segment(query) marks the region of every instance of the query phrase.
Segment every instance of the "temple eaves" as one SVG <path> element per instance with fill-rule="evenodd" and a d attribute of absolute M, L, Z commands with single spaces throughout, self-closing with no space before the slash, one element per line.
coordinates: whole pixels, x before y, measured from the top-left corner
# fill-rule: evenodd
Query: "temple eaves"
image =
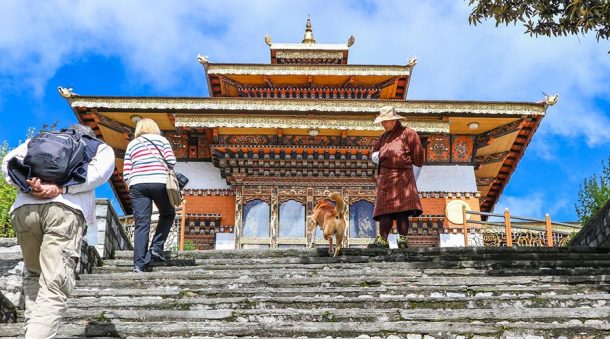
<path fill-rule="evenodd" d="M 547 107 L 544 103 L 512 102 L 457 101 L 393 100 L 335 100 L 331 99 L 314 101 L 305 99 L 267 99 L 245 98 L 209 98 L 193 97 L 189 98 L 173 97 L 129 97 L 75 96 L 66 99 L 72 108 L 96 109 L 100 111 L 134 111 L 143 110 L 188 113 L 211 110 L 228 112 L 237 111 L 247 112 L 266 111 L 289 112 L 325 112 L 348 113 L 376 114 L 382 106 L 390 104 L 395 106 L 398 113 L 407 116 L 490 116 L 520 117 L 533 115 L 544 116 Z"/>

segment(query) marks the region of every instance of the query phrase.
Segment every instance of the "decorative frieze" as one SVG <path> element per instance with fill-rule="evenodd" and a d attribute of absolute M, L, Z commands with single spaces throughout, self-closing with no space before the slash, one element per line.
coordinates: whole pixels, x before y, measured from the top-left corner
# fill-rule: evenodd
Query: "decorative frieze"
<path fill-rule="evenodd" d="M 427 162 L 450 162 L 450 134 L 439 134 L 437 135 L 431 135 L 427 138 L 426 157 Z"/>
<path fill-rule="evenodd" d="M 235 189 L 184 189 L 182 193 L 186 196 L 234 196 L 235 194 Z"/>
<path fill-rule="evenodd" d="M 219 127 L 232 128 L 283 128 L 316 129 L 355 130 L 380 131 L 384 129 L 378 124 L 373 124 L 373 117 L 361 118 L 363 117 L 351 117 L 323 116 L 319 115 L 306 117 L 298 116 L 258 115 L 234 114 L 213 114 L 204 113 L 200 114 L 187 114 L 176 116 L 176 127 L 203 128 Z M 436 119 L 409 119 L 404 125 L 419 132 L 434 133 L 449 133 L 449 122 Z"/>
<path fill-rule="evenodd" d="M 175 154 L 178 159 L 208 159 L 211 157 L 210 148 L 207 137 L 203 129 L 196 129 L 192 130 L 188 130 L 168 131 L 164 134 L 172 146 Z"/>
<path fill-rule="evenodd" d="M 476 185 L 479 186 L 491 186 L 492 184 L 496 179 L 496 177 L 481 177 L 476 179 Z"/>
<path fill-rule="evenodd" d="M 278 59 L 289 59 L 293 58 L 298 59 L 317 59 L 322 58 L 331 59 L 335 59 L 342 60 L 344 52 L 341 50 L 334 51 L 332 50 L 277 50 L 275 53 L 275 57 Z"/>
<path fill-rule="evenodd" d="M 115 131 L 121 133 L 125 134 L 130 140 L 134 138 L 133 137 L 134 129 L 131 127 L 106 117 L 100 114 L 96 114 L 95 118 L 99 125 L 106 127 Z"/>
<path fill-rule="evenodd" d="M 310 75 L 315 76 L 319 75 L 356 76 L 406 76 L 410 75 L 411 67 L 404 65 L 350 65 L 346 64 L 318 65 L 293 65 L 285 64 L 281 65 L 273 64 L 231 64 L 209 63 L 207 70 L 208 75 L 265 75 L 269 76 L 280 75 L 302 75 L 306 76 Z M 279 50 L 275 53 L 278 58 L 277 53 L 285 53 Z M 323 51 L 316 51 L 317 54 Z M 297 53 L 292 51 L 290 53 Z"/>
<path fill-rule="evenodd" d="M 472 162 L 473 153 L 474 145 L 474 141 L 472 136 L 459 135 L 457 136 L 452 136 L 452 143 L 451 162 L 458 163 L 468 163 Z"/>
<path fill-rule="evenodd" d="M 480 193 L 478 192 L 419 192 L 419 197 L 422 198 L 480 198 Z"/>
<path fill-rule="evenodd" d="M 218 139 L 215 145 L 269 145 L 278 143 L 278 135 L 218 135 Z"/>
<path fill-rule="evenodd" d="M 356 99 L 367 100 L 379 98 L 382 88 L 375 87 L 371 88 L 365 87 L 350 87 L 346 88 L 340 87 L 323 87 L 301 86 L 277 87 L 261 87 L 241 86 L 237 88 L 240 97 L 256 98 L 279 99 Z"/>
<path fill-rule="evenodd" d="M 496 153 L 488 154 L 477 156 L 475 158 L 475 163 L 476 165 L 480 165 L 494 163 L 504 161 L 504 160 L 510 153 L 510 151 L 503 151 L 505 152 L 500 152 Z"/>
<path fill-rule="evenodd" d="M 395 106 L 397 113 L 405 116 L 426 115 L 445 115 L 458 116 L 465 115 L 518 116 L 544 115 L 546 111 L 545 105 L 537 103 L 483 102 L 445 101 L 424 101 L 410 100 L 406 101 L 368 100 L 349 101 L 339 100 L 281 99 L 273 100 L 265 99 L 216 97 L 212 98 L 144 97 L 100 97 L 79 96 L 66 99 L 75 110 L 82 109 L 112 111 L 122 110 L 127 111 L 147 111 L 151 113 L 157 112 L 165 114 L 168 110 L 182 112 L 176 115 L 176 126 L 178 127 L 185 123 L 179 119 L 183 114 L 196 113 L 242 112 L 259 111 L 294 112 L 325 112 L 352 113 L 376 115 L 382 106 L 390 104 Z"/>
<path fill-rule="evenodd" d="M 477 135 L 476 140 L 477 148 L 482 147 L 489 144 L 493 139 L 515 132 L 519 129 L 523 121 L 520 119 L 493 129 L 483 133 Z"/>

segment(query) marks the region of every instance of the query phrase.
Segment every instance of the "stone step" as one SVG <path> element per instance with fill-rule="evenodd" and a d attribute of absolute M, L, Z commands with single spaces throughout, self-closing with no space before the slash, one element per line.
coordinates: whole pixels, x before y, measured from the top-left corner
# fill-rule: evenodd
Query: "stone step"
<path fill-rule="evenodd" d="M 378 262 L 395 263 L 400 263 L 409 268 L 414 269 L 469 268 L 486 269 L 531 268 L 610 268 L 610 260 L 592 260 L 584 261 L 579 259 L 571 260 L 487 260 L 483 261 L 475 260 L 435 261 L 430 262 L 420 261 L 409 261 L 400 257 L 375 258 L 360 256 L 341 256 L 337 257 L 297 258 L 285 258 L 241 259 L 185 259 L 169 260 L 163 263 L 154 263 L 154 268 L 168 267 L 168 270 L 187 270 L 191 267 L 198 267 L 202 266 L 210 268 L 215 266 L 219 266 L 224 269 L 230 266 L 274 265 L 278 268 L 297 264 L 303 266 L 315 264 L 340 265 L 344 263 L 374 265 Z M 119 259 L 105 262 L 101 269 L 96 269 L 94 273 L 106 273 L 110 270 L 122 267 L 133 268 L 133 261 L 129 259 Z"/>
<path fill-rule="evenodd" d="M 406 268 L 402 265 L 379 267 L 375 265 L 357 268 L 322 266 L 311 268 L 294 267 L 289 269 L 279 268 L 238 268 L 225 270 L 202 267 L 179 270 L 168 270 L 166 266 L 157 267 L 143 277 L 131 274 L 130 270 L 123 270 L 118 272 L 114 270 L 107 270 L 101 281 L 99 275 L 81 275 L 80 279 L 83 284 L 109 284 L 119 280 L 127 282 L 131 280 L 147 280 L 160 279 L 182 283 L 186 280 L 202 280 L 235 279 L 245 276 L 262 279 L 300 277 L 298 278 L 321 277 L 351 277 L 365 275 L 372 278 L 399 277 L 436 277 L 440 279 L 460 277 L 505 276 L 526 276 L 530 277 L 545 276 L 591 276 L 610 275 L 610 268 L 567 268 L 553 269 L 549 268 L 523 269 L 484 270 L 470 269 L 414 269 Z"/>
<path fill-rule="evenodd" d="M 429 322 L 406 321 L 386 322 L 351 322 L 347 325 L 340 322 L 291 322 L 287 321 L 262 323 L 209 321 L 201 322 L 150 322 L 137 320 L 132 322 L 107 319 L 102 318 L 98 321 L 62 325 L 59 332 L 59 337 L 82 337 L 86 336 L 107 337 L 185 337 L 194 338 L 206 336 L 221 336 L 292 337 L 303 336 L 312 338 L 335 337 L 356 337 L 360 335 L 366 335 L 374 337 L 384 337 L 395 336 L 420 339 L 426 335 L 436 338 L 457 338 L 458 334 L 463 337 L 506 338 L 602 338 L 607 337 L 610 327 L 607 322 L 596 320 L 581 321 L 576 319 L 565 322 L 504 321 L 493 323 L 447 321 Z M 22 336 L 22 324 L 6 324 L 0 336 Z"/>
<path fill-rule="evenodd" d="M 197 256 L 191 257 L 181 254 L 165 253 L 168 262 L 183 266 L 194 263 L 201 264 L 213 264 L 218 263 L 229 264 L 257 263 L 266 262 L 273 263 L 282 262 L 307 263 L 358 262 L 399 262 L 403 261 L 410 262 L 444 262 L 467 261 L 548 261 L 579 260 L 585 263 L 593 261 L 610 261 L 610 254 L 606 253 L 556 253 L 552 252 L 532 253 L 515 252 L 511 253 L 447 253 L 440 255 L 427 255 L 416 253 L 399 252 L 389 254 L 385 253 L 375 256 L 351 254 L 347 255 L 342 253 L 337 259 L 327 255 L 323 256 L 312 255 L 287 257 L 270 257 L 263 256 L 259 257 L 209 257 Z M 125 255 L 106 260 L 109 265 L 114 262 L 133 261 L 133 255 Z"/>
<path fill-rule="evenodd" d="M 148 281 L 159 286 L 164 286 L 178 288 L 175 283 L 187 284 L 191 283 L 195 286 L 224 287 L 231 289 L 249 287 L 290 287 L 341 286 L 402 286 L 406 287 L 421 286 L 425 287 L 434 286 L 445 286 L 449 288 L 454 286 L 519 285 L 556 284 L 581 284 L 608 285 L 610 281 L 610 276 L 602 275 L 568 276 L 538 276 L 534 277 L 524 276 L 446 276 L 441 278 L 433 276 L 400 276 L 372 277 L 366 274 L 358 276 L 312 276 L 308 277 L 297 275 L 291 275 L 284 277 L 262 276 L 243 274 L 229 278 L 206 279 L 175 282 L 166 275 L 163 279 L 163 272 L 150 273 L 128 273 L 120 280 L 103 280 L 97 281 L 89 280 L 78 285 L 83 287 L 90 286 L 98 286 L 116 289 L 128 285 L 137 286 Z"/>
<path fill-rule="evenodd" d="M 365 279 L 348 283 L 329 280 L 325 283 L 299 284 L 298 279 L 291 284 L 253 283 L 228 282 L 224 284 L 199 283 L 167 284 L 160 282 L 140 282 L 136 281 L 131 284 L 118 283 L 114 288 L 111 283 L 103 286 L 78 286 L 72 295 L 76 297 L 103 296 L 120 296 L 157 295 L 167 297 L 177 295 L 181 293 L 194 293 L 204 296 L 232 296 L 249 295 L 257 293 L 265 293 L 289 291 L 288 293 L 294 294 L 302 291 L 307 294 L 316 293 L 332 293 L 346 296 L 371 293 L 412 294 L 430 295 L 444 291 L 464 293 L 471 295 L 488 292 L 497 295 L 504 293 L 521 293 L 530 291 L 535 294 L 550 292 L 558 294 L 575 293 L 610 293 L 610 284 L 599 285 L 592 283 L 564 284 L 564 285 L 551 283 L 531 284 L 512 283 L 484 284 L 441 284 L 427 285 L 423 283 L 412 283 L 403 281 L 399 283 L 387 280 L 383 282 Z"/>
<path fill-rule="evenodd" d="M 212 262 L 206 262 L 201 259 L 176 259 L 163 263 L 164 262 L 152 262 L 151 265 L 158 267 L 171 267 L 175 262 L 179 267 L 174 270 L 181 270 L 183 266 L 204 266 L 210 270 L 228 270 L 251 269 L 286 269 L 290 268 L 299 269 L 342 268 L 349 269 L 362 269 L 363 267 L 380 268 L 390 268 L 401 267 L 406 268 L 413 264 L 420 264 L 423 262 L 413 261 L 391 261 L 387 262 L 381 261 L 362 260 L 362 262 L 327 262 L 315 263 L 287 262 L 283 261 L 275 262 L 235 262 L 226 261 L 218 263 Z M 112 268 L 120 270 L 133 267 L 133 261 L 129 259 L 104 260 L 104 265 L 95 269 L 103 269 Z M 466 267 L 452 268 L 443 268 L 445 270 L 452 270 L 456 272 L 466 269 L 479 270 L 486 270 L 486 267 L 478 267 L 470 268 Z M 582 267 L 586 267 L 590 263 L 585 260 L 575 259 L 569 262 L 577 261 L 580 262 Z M 432 266 L 423 268 L 424 269 L 440 269 L 434 267 L 434 264 L 442 261 L 430 262 L 424 263 Z M 551 260 L 546 260 L 543 262 L 555 262 L 555 266 L 563 261 Z M 333 258 L 326 258 L 325 260 L 333 260 Z M 475 262 L 472 259 L 465 262 Z M 590 268 L 596 268 L 593 264 Z M 527 262 L 533 262 L 531 259 Z M 488 261 L 480 261 L 485 263 Z"/>
<path fill-rule="evenodd" d="M 186 291 L 173 298 L 165 298 L 149 296 L 127 297 L 94 297 L 70 299 L 69 308 L 73 318 L 85 310 L 96 310 L 100 312 L 107 309 L 112 310 L 158 309 L 167 310 L 203 310 L 226 309 L 280 309 L 285 308 L 308 309 L 321 309 L 325 308 L 346 309 L 350 308 L 362 310 L 391 308 L 412 309 L 459 309 L 518 308 L 585 307 L 594 308 L 610 306 L 610 293 L 600 293 L 564 295 L 549 294 L 539 295 L 531 293 L 496 295 L 481 293 L 470 295 L 463 293 L 450 292 L 443 296 L 433 295 L 404 295 L 375 293 L 371 294 L 364 293 L 357 296 L 346 296 L 339 294 L 292 295 L 288 296 L 271 295 L 263 296 L 257 295 L 245 297 L 241 296 L 205 297 Z"/>
<path fill-rule="evenodd" d="M 132 321 L 139 320 L 155 322 L 160 321 L 168 322 L 191 321 L 198 322 L 212 320 L 220 320 L 228 322 L 258 322 L 258 323 L 303 321 L 308 322 L 358 322 L 437 321 L 479 321 L 485 323 L 495 323 L 499 321 L 567 322 L 573 319 L 599 320 L 610 326 L 610 308 L 606 307 L 592 308 L 588 307 L 578 308 L 509 308 L 479 309 L 432 309 L 420 308 L 412 309 L 390 308 L 376 309 L 340 308 L 299 309 L 293 308 L 271 309 L 201 309 L 191 310 L 159 309 L 155 310 L 137 309 L 133 310 L 115 309 L 102 310 L 90 309 L 69 310 L 64 317 L 66 323 L 86 322 L 98 320 L 103 318 Z"/>
<path fill-rule="evenodd" d="M 451 296 L 453 292 L 470 296 L 484 295 L 491 296 L 516 296 L 533 294 L 537 296 L 551 294 L 564 295 L 588 293 L 610 293 L 610 286 L 606 284 L 600 286 L 583 284 L 582 285 L 546 284 L 533 285 L 495 284 L 476 286 L 457 285 L 448 287 L 444 285 L 437 286 L 383 285 L 377 281 L 363 281 L 360 285 L 348 286 L 339 286 L 328 284 L 324 287 L 320 285 L 312 286 L 275 286 L 241 287 L 234 285 L 228 288 L 224 287 L 197 286 L 196 288 L 161 287 L 141 289 L 137 288 L 110 288 L 101 289 L 97 288 L 79 287 L 72 293 L 71 298 L 92 297 L 96 298 L 107 297 L 137 297 L 180 298 L 184 296 L 195 297 L 232 297 L 258 295 L 301 295 L 329 293 L 346 296 L 357 296 L 362 294 L 383 295 L 412 295 L 428 297 L 441 296 Z"/>
<path fill-rule="evenodd" d="M 454 247 L 452 248 L 429 247 L 425 248 L 393 249 L 377 249 L 343 248 L 342 255 L 370 256 L 395 255 L 413 255 L 439 257 L 446 254 L 451 255 L 460 255 L 485 254 L 500 255 L 504 256 L 512 254 L 519 254 L 532 255 L 540 253 L 551 253 L 555 255 L 559 255 L 565 253 L 581 253 L 589 255 L 594 254 L 610 254 L 610 249 L 602 248 L 578 247 L 511 247 Z M 298 249 L 269 249 L 259 250 L 255 249 L 235 250 L 195 251 L 170 251 L 166 252 L 167 256 L 173 258 L 206 259 L 215 258 L 222 259 L 267 258 L 304 257 L 325 257 L 329 256 L 327 248 L 319 248 L 313 249 L 302 248 Z M 117 251 L 114 258 L 119 258 L 128 259 L 133 257 L 133 251 Z"/>

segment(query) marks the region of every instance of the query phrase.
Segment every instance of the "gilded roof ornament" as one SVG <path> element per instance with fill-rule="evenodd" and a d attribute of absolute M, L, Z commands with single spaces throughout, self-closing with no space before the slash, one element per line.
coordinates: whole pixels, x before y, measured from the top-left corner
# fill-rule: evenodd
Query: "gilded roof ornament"
<path fill-rule="evenodd" d="M 543 92 L 543 94 L 545 98 L 544 103 L 548 106 L 552 106 L 557 103 L 559 95 L 560 94 L 551 95 L 547 95 L 547 94 Z"/>
<path fill-rule="evenodd" d="M 351 47 L 355 42 L 356 39 L 355 38 L 353 35 L 351 35 L 348 40 L 347 43 L 347 47 Z"/>
<path fill-rule="evenodd" d="M 309 16 L 308 16 L 306 24 L 305 34 L 304 35 L 304 39 L 302 40 L 302 44 L 315 44 L 316 42 L 313 35 L 311 21 Z"/>
<path fill-rule="evenodd" d="M 75 96 L 79 95 L 73 92 L 71 87 L 63 88 L 62 86 L 58 86 L 58 91 L 61 96 L 65 98 L 70 98 L 74 96 Z"/>
<path fill-rule="evenodd" d="M 414 67 L 417 63 L 417 58 L 418 57 L 414 56 L 408 59 L 408 61 L 407 66 L 410 67 Z"/>
<path fill-rule="evenodd" d="M 270 35 L 268 34 L 266 34 L 264 38 L 265 43 L 269 46 L 273 45 L 272 44 L 272 40 Z"/>

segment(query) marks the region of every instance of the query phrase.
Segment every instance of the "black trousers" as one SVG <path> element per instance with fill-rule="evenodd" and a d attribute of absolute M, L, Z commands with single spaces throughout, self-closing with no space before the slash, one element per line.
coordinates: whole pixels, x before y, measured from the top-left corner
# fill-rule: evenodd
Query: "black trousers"
<path fill-rule="evenodd" d="M 150 249 L 154 249 L 158 253 L 163 253 L 164 245 L 169 233 L 176 214 L 174 208 L 171 204 L 168 197 L 165 184 L 157 183 L 145 183 L 133 185 L 129 189 L 129 194 L 132 205 L 135 225 L 134 242 L 134 267 L 143 268 L 150 263 L 151 259 Z M 149 249 L 149 237 L 151 222 L 152 206 L 153 201 L 159 210 L 159 221 Z"/>
<path fill-rule="evenodd" d="M 407 236 L 409 227 L 409 217 L 419 215 L 419 211 L 411 210 L 407 211 L 385 214 L 381 215 L 378 217 L 380 224 L 380 235 L 385 239 L 387 239 L 393 225 L 393 221 L 396 220 L 397 222 L 397 230 L 400 236 L 401 235 Z"/>

